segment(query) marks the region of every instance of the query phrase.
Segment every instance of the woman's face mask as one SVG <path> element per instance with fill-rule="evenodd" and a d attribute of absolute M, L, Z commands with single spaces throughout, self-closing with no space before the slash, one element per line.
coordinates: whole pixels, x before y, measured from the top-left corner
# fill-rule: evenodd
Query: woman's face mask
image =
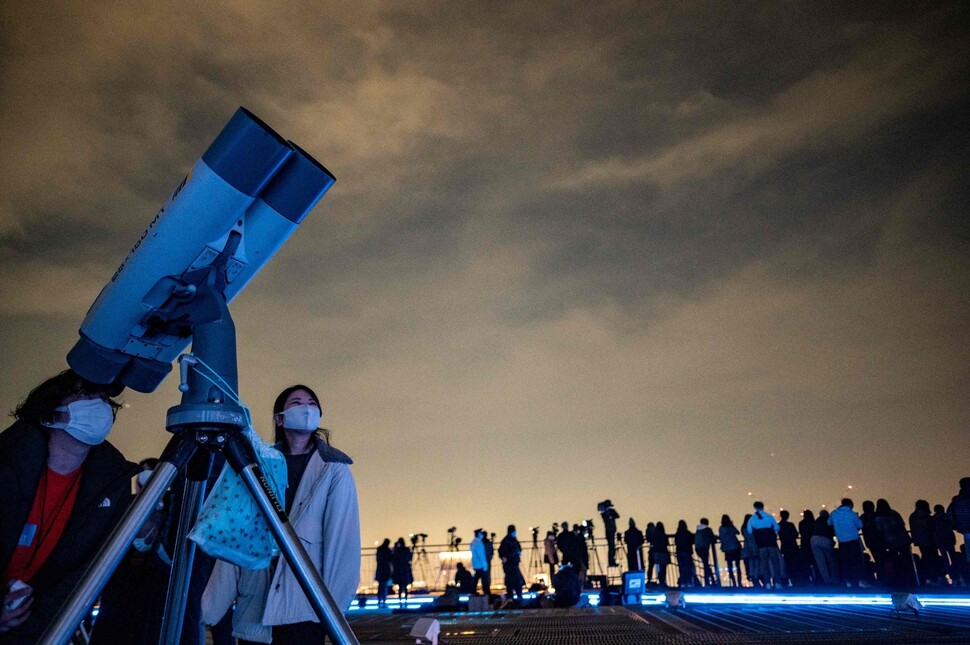
<path fill-rule="evenodd" d="M 313 432 L 317 430 L 320 424 L 321 414 L 319 407 L 315 405 L 302 404 L 286 408 L 283 412 L 283 427 L 286 429 L 301 432 Z"/>
<path fill-rule="evenodd" d="M 105 400 L 98 398 L 92 399 L 80 399 L 72 402 L 65 406 L 60 406 L 55 409 L 59 412 L 66 412 L 68 418 L 67 422 L 61 421 L 52 423 L 50 427 L 61 428 L 78 441 L 93 446 L 102 443 L 110 432 L 114 420 L 111 407 Z"/>

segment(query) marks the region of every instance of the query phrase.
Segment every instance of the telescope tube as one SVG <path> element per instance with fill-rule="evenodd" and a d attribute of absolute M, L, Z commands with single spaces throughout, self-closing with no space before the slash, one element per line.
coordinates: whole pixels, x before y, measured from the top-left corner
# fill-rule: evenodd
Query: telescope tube
<path fill-rule="evenodd" d="M 157 214 L 90 309 L 80 329 L 80 339 L 68 356 L 68 363 L 85 378 L 100 383 L 116 382 L 142 392 L 152 392 L 171 369 L 171 363 L 189 344 L 194 323 L 191 315 L 194 286 L 179 278 L 211 264 L 226 248 L 232 234 L 239 241 L 226 265 L 225 300 L 229 303 L 265 265 L 333 184 L 336 178 L 321 164 L 294 143 L 286 141 L 248 111 L 240 109 Z M 173 327 L 152 325 L 165 303 L 185 297 L 182 311 L 190 310 L 184 321 Z"/>

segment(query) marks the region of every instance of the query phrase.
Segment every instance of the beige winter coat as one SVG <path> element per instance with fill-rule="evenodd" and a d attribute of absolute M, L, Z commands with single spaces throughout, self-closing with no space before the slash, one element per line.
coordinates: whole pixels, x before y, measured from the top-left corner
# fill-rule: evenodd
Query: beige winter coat
<path fill-rule="evenodd" d="M 349 467 L 350 459 L 338 450 L 318 441 L 318 451 L 312 455 L 298 487 L 290 514 L 290 521 L 312 561 L 321 573 L 324 582 L 337 605 L 345 610 L 349 608 L 358 588 L 361 556 L 359 508 L 355 483 Z M 251 571 L 218 560 L 202 598 L 203 619 L 208 625 L 219 621 L 235 600 L 236 606 L 233 623 L 233 635 L 247 640 L 271 643 L 271 626 L 308 621 L 319 621 L 286 560 L 281 556 L 270 581 L 270 569 Z"/>

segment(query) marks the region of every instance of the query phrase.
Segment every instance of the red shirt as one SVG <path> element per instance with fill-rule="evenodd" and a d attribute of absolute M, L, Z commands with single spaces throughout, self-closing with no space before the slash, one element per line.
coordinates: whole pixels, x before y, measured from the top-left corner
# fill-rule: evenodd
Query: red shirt
<path fill-rule="evenodd" d="M 19 579 L 28 583 L 50 556 L 63 533 L 77 497 L 81 473 L 80 468 L 71 473 L 63 475 L 47 468 L 39 483 L 31 509 L 17 545 L 4 576 L 5 580 Z"/>

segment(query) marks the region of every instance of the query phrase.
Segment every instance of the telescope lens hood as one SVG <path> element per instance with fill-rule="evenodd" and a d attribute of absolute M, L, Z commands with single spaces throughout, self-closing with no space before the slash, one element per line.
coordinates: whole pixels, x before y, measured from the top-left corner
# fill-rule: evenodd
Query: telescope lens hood
<path fill-rule="evenodd" d="M 291 153 L 290 147 L 283 138 L 257 117 L 241 106 L 201 158 L 206 165 L 227 183 L 246 196 L 255 197 Z"/>
<path fill-rule="evenodd" d="M 335 177 L 320 163 L 294 143 L 288 142 L 295 153 L 287 160 L 279 172 L 270 181 L 259 197 L 277 212 L 296 224 L 300 223 L 335 182 Z"/>

